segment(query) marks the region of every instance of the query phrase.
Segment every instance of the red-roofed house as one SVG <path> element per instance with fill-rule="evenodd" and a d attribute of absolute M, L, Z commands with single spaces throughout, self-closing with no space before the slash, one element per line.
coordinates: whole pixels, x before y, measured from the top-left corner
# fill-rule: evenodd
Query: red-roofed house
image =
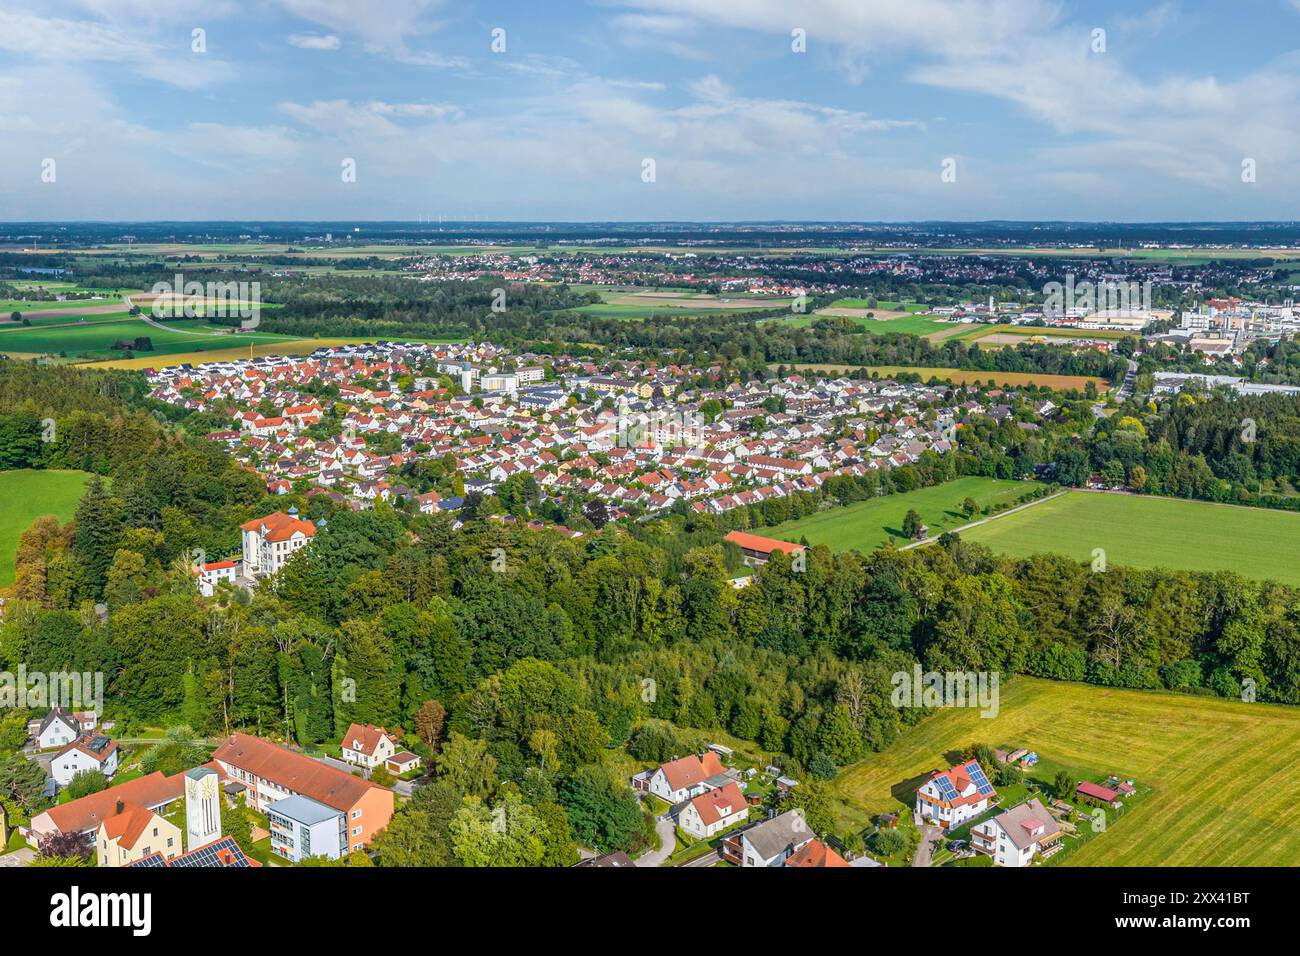
<path fill-rule="evenodd" d="M 123 867 L 128 866 L 154 853 L 160 853 L 167 861 L 182 853 L 182 836 L 180 828 L 156 813 L 136 804 L 118 800 L 114 805 L 112 813 L 100 824 L 96 839 L 96 859 L 98 867 Z"/>
<path fill-rule="evenodd" d="M 718 778 L 724 777 L 725 772 L 718 756 L 712 752 L 707 752 L 700 756 L 691 755 L 663 764 L 650 776 L 649 791 L 673 806 L 706 791 L 722 786 L 726 781 Z"/>
<path fill-rule="evenodd" d="M 706 839 L 731 826 L 748 818 L 748 804 L 738 785 L 732 781 L 719 788 L 708 790 L 689 800 L 677 814 L 677 823 L 687 833 L 699 839 Z"/>
<path fill-rule="evenodd" d="M 919 820 L 932 819 L 945 830 L 958 826 L 987 810 L 996 793 L 977 760 L 972 760 L 943 772 L 937 772 L 917 791 L 915 812 Z"/>
<path fill-rule="evenodd" d="M 61 833 L 79 833 L 88 839 L 96 833 L 101 823 L 114 812 L 117 801 L 133 803 L 152 811 L 163 813 L 169 805 L 183 797 L 185 774 L 181 773 L 166 778 L 161 772 L 155 771 L 149 775 L 118 784 L 106 790 L 55 806 L 32 818 L 29 834 L 29 842 L 35 844 L 44 836 Z"/>
<path fill-rule="evenodd" d="M 798 849 L 786 859 L 783 865 L 787 867 L 809 868 L 828 867 L 850 867 L 849 863 L 834 850 L 817 839 L 813 839 Z"/>
<path fill-rule="evenodd" d="M 398 751 L 392 737 L 384 728 L 372 725 L 361 725 L 354 723 L 349 726 L 341 744 L 341 757 L 346 762 L 368 769 L 385 762 Z"/>
<path fill-rule="evenodd" d="M 59 786 L 67 786 L 77 774 L 85 772 L 99 771 L 107 778 L 111 778 L 118 768 L 119 756 L 117 742 L 104 735 L 82 735 L 58 751 L 52 759 L 50 771 L 52 777 Z"/>

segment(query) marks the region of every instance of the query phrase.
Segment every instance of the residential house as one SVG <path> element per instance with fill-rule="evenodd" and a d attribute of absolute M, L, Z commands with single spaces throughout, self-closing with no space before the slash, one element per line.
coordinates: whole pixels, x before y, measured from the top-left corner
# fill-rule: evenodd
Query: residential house
<path fill-rule="evenodd" d="M 109 779 L 116 773 L 119 757 L 117 741 L 103 735 L 83 735 L 65 746 L 54 755 L 51 764 L 51 776 L 59 786 L 67 786 L 78 773 L 98 771 Z"/>
<path fill-rule="evenodd" d="M 917 789 L 915 811 L 918 820 L 932 819 L 946 831 L 956 827 L 988 810 L 996 792 L 977 760 L 971 760 L 942 772 L 935 772 L 928 781 Z"/>
<path fill-rule="evenodd" d="M 805 844 L 787 858 L 783 865 L 789 868 L 812 868 L 825 867 L 830 868 L 849 867 L 850 863 L 834 850 L 818 839 L 813 839 Z"/>
<path fill-rule="evenodd" d="M 783 865 L 786 860 L 816 837 L 805 821 L 801 810 L 793 809 L 739 832 L 736 836 L 724 842 L 723 856 L 743 867 L 773 867 Z"/>
<path fill-rule="evenodd" d="M 692 798 L 681 807 L 677 814 L 677 823 L 684 832 L 698 839 L 706 839 L 731 826 L 747 819 L 749 807 L 744 795 L 735 782 L 729 782 L 719 788 L 711 789 Z"/>
<path fill-rule="evenodd" d="M 369 770 L 385 762 L 397 752 L 394 736 L 381 727 L 352 723 L 343 738 L 341 746 L 341 756 L 344 761 Z"/>
<path fill-rule="evenodd" d="M 973 848 L 990 856 L 997 866 L 1020 867 L 1028 866 L 1037 855 L 1048 858 L 1060 849 L 1062 832 L 1060 825 L 1036 797 L 975 826 L 971 830 L 971 844 Z"/>
<path fill-rule="evenodd" d="M 117 799 L 112 813 L 99 826 L 96 839 L 96 863 L 98 867 L 127 867 L 154 853 L 160 853 L 165 860 L 173 859 L 183 851 L 181 829 L 156 813 L 136 804 Z"/>
<path fill-rule="evenodd" d="M 728 781 L 719 757 L 711 751 L 700 755 L 689 755 L 662 765 L 649 776 L 648 791 L 673 806 L 707 791 L 724 786 Z"/>
<path fill-rule="evenodd" d="M 213 759 L 223 774 L 246 787 L 246 801 L 258 811 L 266 812 L 270 806 L 287 796 L 302 795 L 346 814 L 348 830 L 348 851 L 362 849 L 388 824 L 394 810 L 394 797 L 392 791 L 296 752 L 250 735 L 236 733 L 229 736 L 214 752 Z"/>

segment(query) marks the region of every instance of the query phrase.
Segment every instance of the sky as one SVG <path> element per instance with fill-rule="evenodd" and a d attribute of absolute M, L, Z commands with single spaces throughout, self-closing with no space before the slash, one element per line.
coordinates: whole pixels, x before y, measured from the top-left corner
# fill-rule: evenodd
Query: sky
<path fill-rule="evenodd" d="M 669 220 L 1300 220 L 1300 0 L 1124 0 L 530 0 L 5 0 L 0 8 L 0 220 Z"/>

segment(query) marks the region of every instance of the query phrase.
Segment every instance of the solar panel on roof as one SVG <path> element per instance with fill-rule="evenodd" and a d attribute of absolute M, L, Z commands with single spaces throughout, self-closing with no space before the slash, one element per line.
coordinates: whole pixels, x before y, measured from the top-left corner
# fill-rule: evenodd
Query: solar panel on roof
<path fill-rule="evenodd" d="M 248 861 L 232 837 L 227 836 L 212 844 L 186 854 L 172 861 L 171 867 L 249 867 Z"/>
<path fill-rule="evenodd" d="M 978 793 L 982 795 L 992 792 L 993 788 L 982 769 L 973 765 L 970 769 L 972 782 L 977 786 Z"/>

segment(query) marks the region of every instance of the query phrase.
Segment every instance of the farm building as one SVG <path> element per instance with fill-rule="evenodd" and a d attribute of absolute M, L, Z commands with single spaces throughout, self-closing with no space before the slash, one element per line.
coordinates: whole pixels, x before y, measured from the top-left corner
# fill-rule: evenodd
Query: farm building
<path fill-rule="evenodd" d="M 1076 786 L 1076 794 L 1081 800 L 1099 806 L 1107 804 L 1118 808 L 1120 795 L 1117 791 L 1089 781 L 1083 781 Z"/>

